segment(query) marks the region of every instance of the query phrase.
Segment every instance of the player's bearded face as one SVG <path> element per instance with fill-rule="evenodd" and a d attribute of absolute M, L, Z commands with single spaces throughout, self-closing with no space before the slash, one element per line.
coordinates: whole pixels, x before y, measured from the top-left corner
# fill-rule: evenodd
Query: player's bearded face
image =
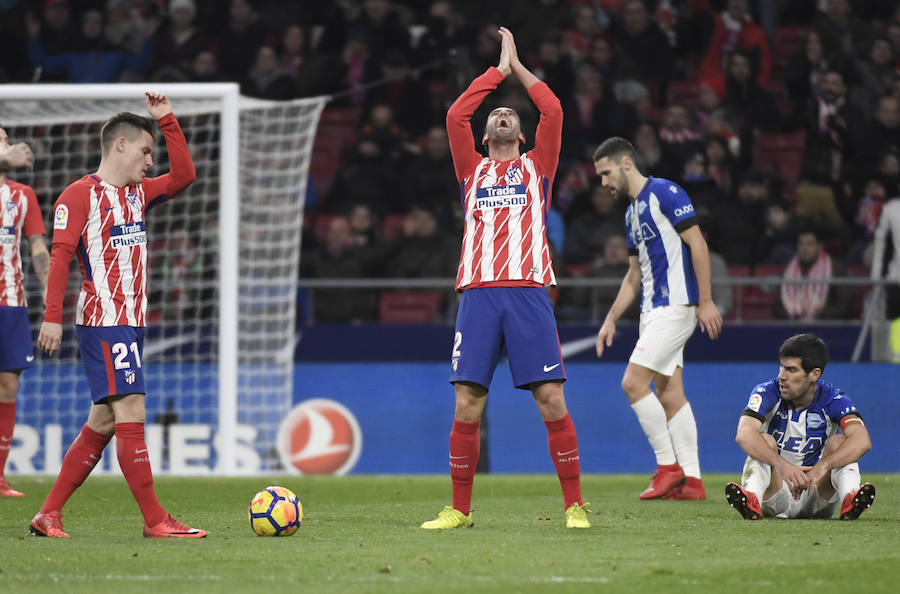
<path fill-rule="evenodd" d="M 778 380 L 780 392 L 783 398 L 787 400 L 795 400 L 803 397 L 808 391 L 811 384 L 815 383 L 807 372 L 803 370 L 801 357 L 789 357 L 781 360 L 779 369 Z"/>

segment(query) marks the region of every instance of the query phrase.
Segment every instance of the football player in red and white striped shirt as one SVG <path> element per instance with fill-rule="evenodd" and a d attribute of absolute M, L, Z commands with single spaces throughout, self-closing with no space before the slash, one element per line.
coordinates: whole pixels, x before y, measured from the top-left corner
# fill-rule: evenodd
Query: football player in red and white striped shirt
<path fill-rule="evenodd" d="M 24 494 L 12 488 L 5 479 L 4 472 L 13 438 L 19 377 L 23 369 L 33 366 L 34 352 L 24 289 L 20 250 L 22 236 L 27 237 L 31 252 L 32 263 L 45 292 L 50 259 L 45 240 L 45 229 L 35 193 L 31 187 L 6 179 L 7 168 L 33 166 L 33 156 L 29 147 L 23 143 L 10 145 L 6 131 L 0 126 L 0 337 L 0 439 L 0 496 L 23 497 Z"/>
<path fill-rule="evenodd" d="M 197 175 L 183 134 L 165 94 L 146 93 L 146 108 L 155 121 L 130 113 L 121 113 L 108 120 L 101 130 L 102 158 L 97 171 L 71 184 L 60 196 L 54 208 L 54 232 L 46 310 L 37 345 L 51 355 L 59 348 L 62 335 L 62 305 L 71 258 L 77 251 L 83 277 L 76 316 L 76 333 L 93 400 L 86 424 L 65 455 L 60 472 L 40 511 L 31 522 L 31 533 L 39 536 L 68 537 L 61 525 L 62 506 L 92 470 L 112 436 L 116 435 L 118 463 L 145 519 L 144 535 L 148 537 L 201 538 L 207 533 L 184 525 L 168 515 L 156 498 L 144 434 L 145 395 L 141 356 L 143 347 L 147 289 L 147 248 L 144 218 L 148 209 L 167 201 L 194 181 Z M 163 130 L 170 161 L 170 173 L 154 178 L 144 177 L 153 164 L 152 154 L 156 123 Z"/>
<path fill-rule="evenodd" d="M 556 285 L 546 234 L 546 218 L 550 205 L 550 192 L 558 163 L 563 115 L 559 100 L 549 88 L 520 63 L 511 31 L 500 27 L 501 50 L 499 63 L 474 80 L 447 112 L 447 130 L 466 219 L 456 289 L 462 293 L 452 353 L 450 381 L 455 385 L 456 409 L 449 450 L 453 505 L 445 507 L 436 518 L 421 525 L 427 529 L 447 529 L 473 525 L 470 507 L 473 480 L 479 455 L 480 423 L 489 386 L 502 349 L 506 348 L 515 387 L 530 390 L 547 427 L 549 447 L 562 487 L 567 528 L 586 528 L 590 526 L 581 498 L 580 461 L 576 431 L 566 407 L 562 384 L 566 379 L 553 309 L 545 287 Z M 533 150 L 520 154 L 520 146 L 525 140 L 516 111 L 500 106 L 489 114 L 482 142 L 489 149 L 487 158 L 476 152 L 470 119 L 486 97 L 511 73 L 526 89 L 541 113 Z"/>

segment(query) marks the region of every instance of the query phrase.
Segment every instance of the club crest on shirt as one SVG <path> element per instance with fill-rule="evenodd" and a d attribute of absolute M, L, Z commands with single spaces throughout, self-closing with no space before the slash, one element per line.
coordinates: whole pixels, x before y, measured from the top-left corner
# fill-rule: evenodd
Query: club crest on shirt
<path fill-rule="evenodd" d="M 816 429 L 820 428 L 825 425 L 824 419 L 817 413 L 808 413 L 806 419 L 808 429 Z"/>
<path fill-rule="evenodd" d="M 522 181 L 523 175 L 522 177 L 521 169 L 519 165 L 512 165 L 507 171 L 505 175 L 507 183 L 513 184 Z"/>
<path fill-rule="evenodd" d="M 19 202 L 16 200 L 11 198 L 6 205 L 6 210 L 12 217 L 16 217 L 18 213 L 19 207 Z"/>
<path fill-rule="evenodd" d="M 139 199 L 139 194 L 136 192 L 126 192 L 126 198 L 129 203 L 132 207 L 137 207 Z"/>
<path fill-rule="evenodd" d="M 54 229 L 59 230 L 63 230 L 67 228 L 68 219 L 69 213 L 68 208 L 65 204 L 61 204 L 56 207 L 54 218 Z"/>

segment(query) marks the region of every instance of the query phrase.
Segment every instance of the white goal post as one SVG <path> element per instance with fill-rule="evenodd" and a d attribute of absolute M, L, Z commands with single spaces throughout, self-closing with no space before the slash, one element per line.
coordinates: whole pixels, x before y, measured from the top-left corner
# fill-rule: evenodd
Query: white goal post
<path fill-rule="evenodd" d="M 13 142 L 28 141 L 36 155 L 35 172 L 9 171 L 8 177 L 36 187 L 46 223 L 54 200 L 67 184 L 95 170 L 99 160 L 99 126 L 110 116 L 123 110 L 147 116 L 143 94 L 150 90 L 164 92 L 172 101 L 174 114 L 184 129 L 198 172 L 197 188 L 148 213 L 150 306 L 157 314 L 149 316 L 145 357 L 148 380 L 148 445 L 160 451 L 154 458 L 154 473 L 234 475 L 270 471 L 279 467 L 273 446 L 279 418 L 291 407 L 296 318 L 295 294 L 304 201 L 313 139 L 327 96 L 279 103 L 241 97 L 236 83 L 184 84 L 0 85 L 0 120 Z M 23 372 L 16 438 L 9 460 L 14 472 L 56 472 L 61 455 L 87 415 L 88 395 L 74 370 L 77 356 L 72 344 L 55 362 L 39 356 L 36 368 Z M 40 298 L 29 262 L 24 267 L 33 324 L 39 322 Z M 154 176 L 168 171 L 165 148 L 160 133 L 154 153 Z M 105 455 L 105 471 L 115 470 L 115 456 Z M 70 273 L 69 293 L 77 289 L 78 273 Z M 169 215 L 159 214 L 182 200 L 194 203 L 177 207 Z M 156 216 L 164 218 L 160 231 L 153 232 Z M 151 335 L 156 324 L 163 330 Z"/>

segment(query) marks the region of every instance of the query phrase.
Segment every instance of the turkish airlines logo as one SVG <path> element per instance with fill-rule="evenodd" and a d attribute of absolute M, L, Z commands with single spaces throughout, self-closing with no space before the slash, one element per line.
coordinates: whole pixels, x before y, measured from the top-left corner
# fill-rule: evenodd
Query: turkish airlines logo
<path fill-rule="evenodd" d="M 362 435 L 357 420 L 349 410 L 338 402 L 327 399 L 312 399 L 303 402 L 293 408 L 280 424 L 277 439 L 279 457 L 284 467 L 290 471 L 302 474 L 330 474 L 343 475 L 350 471 L 358 460 L 362 447 Z"/>

